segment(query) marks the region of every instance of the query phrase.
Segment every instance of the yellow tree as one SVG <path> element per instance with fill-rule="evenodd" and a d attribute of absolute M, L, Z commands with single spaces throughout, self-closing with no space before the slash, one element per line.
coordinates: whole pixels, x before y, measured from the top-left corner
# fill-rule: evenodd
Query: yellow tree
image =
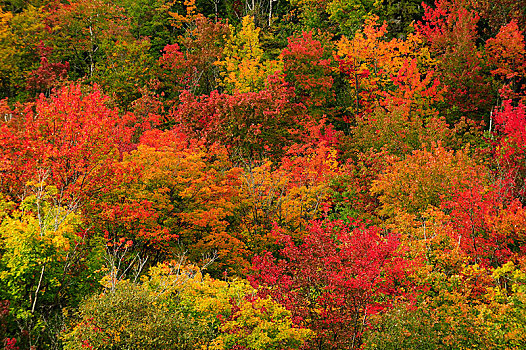
<path fill-rule="evenodd" d="M 8 300 L 9 306 L 7 337 L 17 337 L 20 348 L 47 348 L 58 340 L 58 330 L 63 326 L 62 309 L 67 305 L 73 306 L 88 292 L 95 286 L 94 272 L 100 265 L 95 261 L 98 257 L 96 248 L 90 253 L 86 250 L 87 242 L 83 237 L 80 227 L 82 223 L 76 203 L 72 202 L 65 206 L 60 206 L 55 199 L 57 188 L 42 182 L 28 182 L 26 190 L 26 197 L 15 211 L 13 203 L 5 203 L 0 197 L 0 300 Z"/>
<path fill-rule="evenodd" d="M 105 349 L 121 348 L 126 349 L 208 349 L 213 350 L 242 349 L 299 349 L 312 335 L 312 331 L 298 327 L 292 323 L 292 313 L 270 297 L 264 298 L 257 296 L 257 292 L 246 280 L 240 279 L 224 281 L 211 278 L 207 275 L 203 276 L 201 269 L 187 264 L 183 260 L 165 262 L 151 268 L 148 274 L 142 277 L 140 283 L 124 280 L 118 283 L 113 291 L 107 291 L 93 296 L 81 305 L 78 319 L 73 328 L 65 336 L 65 349 L 72 350 L 88 348 Z"/>
<path fill-rule="evenodd" d="M 265 86 L 267 78 L 275 72 L 282 69 L 282 62 L 274 60 L 265 60 L 259 39 L 261 29 L 256 27 L 251 16 L 245 16 L 242 21 L 242 28 L 236 33 L 232 25 L 230 28 L 230 34 L 223 52 L 224 56 L 223 60 L 217 63 L 223 68 L 223 85 L 227 91 L 231 93 L 235 91 L 242 92 L 256 92 L 262 90 Z"/>

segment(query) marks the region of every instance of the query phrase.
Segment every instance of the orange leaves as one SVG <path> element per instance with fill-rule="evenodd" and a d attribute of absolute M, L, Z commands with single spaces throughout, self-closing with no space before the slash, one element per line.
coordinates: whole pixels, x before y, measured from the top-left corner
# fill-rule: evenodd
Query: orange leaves
<path fill-rule="evenodd" d="M 178 2 L 182 2 L 184 6 L 184 10 L 185 14 L 181 14 L 177 12 L 168 11 L 169 15 L 173 17 L 172 25 L 179 28 L 184 24 L 188 24 L 194 20 L 203 18 L 204 17 L 201 13 L 197 12 L 196 0 L 172 0 L 167 3 L 162 7 L 169 8 L 173 5 Z"/>
<path fill-rule="evenodd" d="M 371 191 L 379 195 L 379 199 L 382 204 L 381 214 L 390 216 L 389 225 L 405 237 L 409 245 L 426 254 L 431 263 L 454 266 L 464 261 L 475 262 L 485 267 L 498 265 L 523 253 L 520 247 L 525 240 L 525 232 L 522 228 L 525 218 L 525 210 L 518 200 L 510 200 L 503 189 L 491 181 L 488 169 L 470 157 L 467 151 L 449 151 L 440 145 L 428 150 L 415 151 L 403 160 L 394 160 L 384 173 L 373 183 Z"/>
<path fill-rule="evenodd" d="M 106 244 L 107 247 L 115 247 L 114 249 L 118 250 L 119 249 L 124 249 L 124 250 L 128 249 L 133 246 L 133 241 L 129 240 L 127 240 L 123 237 L 122 237 L 117 240 L 112 241 L 108 241 Z M 105 238 L 108 239 L 108 235 L 106 234 Z"/>
<path fill-rule="evenodd" d="M 477 166 L 469 157 L 467 151 L 450 152 L 441 145 L 436 145 L 430 151 L 424 150 L 413 151 L 412 155 L 403 160 L 398 161 L 393 157 L 392 163 L 384 174 L 380 175 L 379 179 L 373 183 L 372 192 L 379 194 L 382 205 L 381 214 L 394 215 L 403 212 L 411 213 L 418 216 L 430 206 L 438 207 L 444 198 L 450 196 L 453 190 L 468 186 L 473 179 L 484 177 L 484 172 L 482 168 Z"/>
<path fill-rule="evenodd" d="M 259 252 L 263 249 L 273 249 L 272 245 L 275 238 L 270 234 L 274 223 L 279 225 L 297 237 L 301 237 L 309 220 L 322 217 L 327 212 L 330 205 L 329 182 L 339 174 L 339 166 L 336 160 L 336 151 L 322 143 L 317 147 L 293 147 L 280 165 L 268 161 L 245 169 L 242 177 L 243 183 L 241 189 L 242 202 L 239 209 L 242 221 L 241 232 L 248 242 L 253 252 Z"/>
<path fill-rule="evenodd" d="M 252 7 L 254 16 L 223 23 L 218 17 L 240 15 L 243 2 L 226 3 L 214 0 L 202 16 L 195 0 L 123 1 L 120 9 L 106 0 L 77 0 L 40 10 L 0 12 L 0 89 L 6 95 L 17 95 L 18 85 L 47 90 L 67 78 L 103 82 L 115 98 L 106 97 L 99 88 L 74 86 L 54 91 L 51 98 L 40 97 L 35 103 L 11 109 L 4 100 L 0 104 L 0 196 L 12 201 L 48 190 L 49 209 L 82 215 L 70 228 L 85 240 L 86 254 L 100 257 L 100 242 L 111 242 L 104 248 L 139 253 L 152 265 L 185 252 L 192 264 L 217 259 L 206 269 L 215 276 L 247 274 L 251 258 L 265 251 L 281 254 L 279 264 L 270 264 L 269 286 L 292 283 L 281 290 L 282 300 L 303 309 L 294 320 L 317 328 L 318 347 L 356 348 L 371 314 L 413 292 L 397 288 L 415 280 L 424 292 L 413 299 L 424 301 L 416 316 L 429 315 L 427 326 L 440 328 L 436 340 L 450 347 L 470 347 L 461 333 L 457 338 L 443 331 L 449 323 L 470 336 L 479 334 L 480 318 L 469 318 L 486 296 L 491 271 L 511 259 L 515 265 L 526 254 L 525 109 L 521 102 L 526 65 L 526 46 L 520 21 L 512 21 L 487 41 L 485 23 L 475 12 L 472 0 L 438 0 L 434 7 L 425 6 L 426 16 L 413 34 L 387 31 L 387 26 L 371 16 L 355 35 L 356 24 L 383 8 L 387 22 L 399 27 L 409 16 L 391 1 L 290 0 L 263 18 L 264 8 Z M 454 149 L 449 148 L 464 126 L 447 124 L 463 118 L 488 117 L 500 84 L 513 100 L 503 103 L 503 111 L 494 113 L 489 133 L 473 128 L 459 137 Z M 231 312 L 231 327 L 206 310 L 211 329 L 245 337 L 242 318 L 268 304 L 247 299 L 246 308 Z M 35 38 L 42 38 L 42 67 L 36 71 Z M 61 311 L 54 306 L 53 314 L 35 312 L 26 320 L 51 319 Z M 108 103 L 134 108 L 136 116 L 108 107 Z M 400 268 L 426 262 L 412 277 Z M 51 26 L 40 36 L 30 37 L 45 21 Z M 73 247 L 59 238 L 54 244 L 62 251 Z M 171 316 L 172 303 L 166 305 L 167 321 L 180 322 Z M 290 24 L 279 19 L 290 5 Z M 399 333 L 408 337 L 417 334 L 408 326 Z M 53 340 L 36 329 L 35 338 Z M 27 37 L 27 46 L 9 45 Z M 38 281 L 38 273 L 29 272 L 28 281 Z M 322 30 L 342 28 L 336 36 Z M 319 29 L 315 34 L 296 21 Z M 256 24 L 277 30 L 264 33 Z M 19 210 L 37 212 L 22 203 Z M 400 2 L 418 8 L 415 0 Z M 174 302 L 180 304 L 182 294 L 174 295 Z M 247 322 L 268 320 L 248 317 Z M 285 39 L 286 32 L 300 33 Z"/>
<path fill-rule="evenodd" d="M 507 78 L 511 78 L 518 74 L 523 73 L 526 68 L 526 64 L 524 61 L 525 47 L 524 38 L 521 31 L 519 29 L 516 21 L 512 21 L 507 25 L 502 27 L 496 37 L 486 40 L 486 48 L 490 62 L 491 62 L 497 66 L 497 68 L 491 72 L 494 74 L 503 75 Z"/>
<path fill-rule="evenodd" d="M 355 116 L 356 124 L 352 130 L 354 135 L 353 142 L 358 150 L 363 151 L 370 148 L 378 150 L 384 148 L 395 154 L 403 154 L 419 148 L 422 144 L 444 139 L 447 129 L 444 119 L 439 118 L 434 105 L 443 99 L 444 89 L 434 75 L 434 69 L 436 62 L 432 59 L 428 50 L 423 44 L 422 37 L 417 34 L 410 34 L 405 40 L 399 39 L 386 40 L 386 24 L 378 26 L 374 18 L 367 21 L 362 31 L 357 33 L 352 40 L 344 37 L 337 43 L 337 53 L 341 72 L 347 75 L 351 98 L 348 113 Z"/>
<path fill-rule="evenodd" d="M 522 248 L 526 242 L 526 210 L 518 200 L 514 200 L 505 207 L 486 217 L 487 224 L 491 229 L 505 240 L 515 245 L 515 249 L 522 249 Z"/>
<path fill-rule="evenodd" d="M 392 108 L 396 105 L 406 116 L 417 115 L 422 121 L 437 115 L 437 111 L 432 107 L 435 103 L 443 100 L 443 94 L 445 89 L 439 85 L 439 81 L 433 76 L 433 72 L 422 73 L 418 67 L 417 59 L 413 58 L 404 62 L 396 74 L 391 79 L 396 88 L 391 91 L 388 90 L 384 92 L 385 100 L 381 104 L 388 108 Z"/>
<path fill-rule="evenodd" d="M 238 170 L 229 166 L 223 148 L 214 146 L 207 150 L 196 142 L 187 139 L 185 135 L 174 130 L 164 132 L 153 130 L 145 133 L 138 148 L 127 155 L 119 165 L 121 178 L 117 181 L 126 183 L 126 187 L 113 190 L 102 205 L 108 208 L 103 216 L 110 222 L 114 220 L 125 230 L 124 234 L 140 236 L 145 244 L 159 248 L 166 247 L 178 237 L 189 243 L 195 243 L 208 234 L 225 231 L 228 224 L 224 219 L 232 213 L 233 205 L 229 199 L 237 193 L 233 187 Z M 140 210 L 130 212 L 131 216 L 124 216 L 121 211 L 130 206 Z"/>
<path fill-rule="evenodd" d="M 526 74 L 526 61 L 525 59 L 526 51 L 523 33 L 517 25 L 517 21 L 513 20 L 508 24 L 500 28 L 499 32 L 495 38 L 491 38 L 487 40 L 485 45 L 488 56 L 488 60 L 493 66 L 491 74 L 502 77 L 505 82 L 504 87 L 501 91 L 502 97 L 506 99 L 510 98 L 520 98 L 520 92 L 523 92 L 525 87 L 520 85 L 521 81 Z"/>
<path fill-rule="evenodd" d="M 397 76 L 400 69 L 415 58 L 419 64 L 426 68 L 430 68 L 434 63 L 427 50 L 422 45 L 422 37 L 410 33 L 406 40 L 394 39 L 389 41 L 385 39 L 387 25 L 378 26 L 376 22 L 377 18 L 367 19 L 364 30 L 357 32 L 353 39 L 343 37 L 337 44 L 337 52 L 340 62 L 340 69 L 349 76 L 350 81 L 358 91 L 363 90 L 361 94 L 370 103 L 374 102 L 377 98 L 376 94 L 390 84 L 392 76 Z"/>
<path fill-rule="evenodd" d="M 131 237 L 136 240 L 140 249 L 153 249 L 169 255 L 180 244 L 188 249 L 190 259 L 197 261 L 206 253 L 217 251 L 218 261 L 212 268 L 218 271 L 226 269 L 230 272 L 239 274 L 248 268 L 251 255 L 264 249 L 270 248 L 274 238 L 270 234 L 273 224 L 277 222 L 298 236 L 302 234 L 307 220 L 321 217 L 330 207 L 329 183 L 339 172 L 336 150 L 328 145 L 332 136 L 323 134 L 321 126 L 311 127 L 310 144 L 292 146 L 281 163 L 269 161 L 256 162 L 242 169 L 235 167 L 230 161 L 226 148 L 219 145 L 193 140 L 177 129 L 167 131 L 151 130 L 144 133 L 137 149 L 125 154 L 116 171 L 118 175 L 115 181 L 121 184 L 108 191 L 98 204 L 99 227 L 108 229 L 112 235 Z M 315 146 L 317 139 L 327 139 Z"/>

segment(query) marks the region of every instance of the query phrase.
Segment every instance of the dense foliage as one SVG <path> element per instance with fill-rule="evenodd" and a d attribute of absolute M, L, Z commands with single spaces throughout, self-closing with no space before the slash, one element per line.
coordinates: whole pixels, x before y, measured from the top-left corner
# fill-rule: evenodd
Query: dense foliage
<path fill-rule="evenodd" d="M 328 0 L 254 1 L 214 0 L 0 0 L 0 349 L 317 349 L 524 349 L 526 342 L 526 5 L 525 1 L 457 0 L 416 1 Z"/>

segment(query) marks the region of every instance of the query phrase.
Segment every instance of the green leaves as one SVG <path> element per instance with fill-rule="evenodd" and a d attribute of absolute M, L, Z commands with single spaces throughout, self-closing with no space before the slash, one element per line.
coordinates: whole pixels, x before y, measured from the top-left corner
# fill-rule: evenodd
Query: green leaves
<path fill-rule="evenodd" d="M 246 281 L 239 279 L 228 282 L 213 279 L 208 276 L 203 277 L 197 268 L 176 262 L 157 265 L 150 270 L 149 276 L 142 279 L 142 283 L 136 284 L 129 281 L 121 281 L 113 291 L 92 296 L 81 305 L 78 318 L 73 327 L 66 335 L 66 349 L 81 349 L 88 346 L 98 349 L 174 349 L 233 349 L 242 346 L 248 349 L 298 349 L 311 334 L 309 330 L 296 328 L 292 323 L 290 312 L 270 298 L 262 299 L 255 297 L 255 291 Z"/>
<path fill-rule="evenodd" d="M 89 275 L 94 271 L 81 271 L 77 270 L 87 261 L 82 248 L 86 242 L 78 235 L 80 220 L 79 216 L 65 208 L 54 206 L 46 192 L 37 192 L 25 199 L 17 210 L 4 217 L 0 226 L 0 299 L 10 301 L 10 314 L 8 321 L 12 328 L 17 324 L 19 329 L 27 334 L 22 344 L 31 343 L 43 336 L 43 343 L 50 341 L 60 329 L 57 324 L 47 324 L 47 322 L 59 322 L 61 310 L 66 301 L 70 302 L 83 296 L 76 293 L 87 291 L 86 285 L 93 282 Z"/>

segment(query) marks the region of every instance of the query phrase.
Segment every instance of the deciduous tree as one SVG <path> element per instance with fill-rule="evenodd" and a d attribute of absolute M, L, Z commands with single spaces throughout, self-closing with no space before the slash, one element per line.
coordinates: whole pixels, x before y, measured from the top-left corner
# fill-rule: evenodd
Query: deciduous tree
<path fill-rule="evenodd" d="M 363 223 L 353 222 L 346 224 L 341 221 L 329 222 L 313 221 L 306 235 L 298 243 L 294 243 L 289 236 L 278 234 L 284 247 L 280 253 L 281 258 L 277 259 L 269 253 L 253 259 L 255 274 L 252 278 L 253 283 L 262 287 L 260 294 L 271 295 L 292 311 L 294 321 L 315 331 L 317 337 L 307 345 L 309 349 L 358 349 L 362 343 L 362 334 L 370 316 L 388 306 L 394 297 L 404 294 L 400 288 L 405 282 L 410 270 L 410 263 L 404 259 L 398 250 L 399 244 L 397 237 L 393 235 L 382 236 L 380 228 L 374 227 L 366 227 Z"/>

